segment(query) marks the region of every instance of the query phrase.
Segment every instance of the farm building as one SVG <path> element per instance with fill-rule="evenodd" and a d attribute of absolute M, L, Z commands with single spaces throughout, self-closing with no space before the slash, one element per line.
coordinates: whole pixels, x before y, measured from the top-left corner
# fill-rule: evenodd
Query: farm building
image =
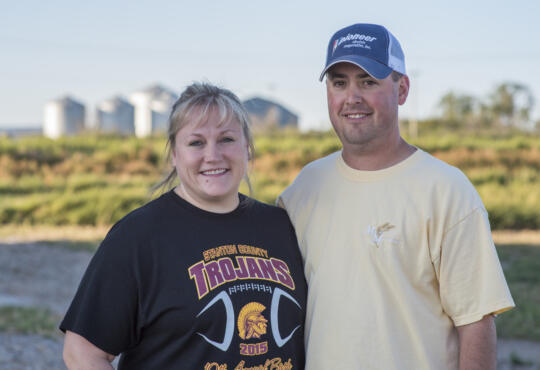
<path fill-rule="evenodd" d="M 96 116 L 97 128 L 100 132 L 109 133 L 117 133 L 125 135 L 131 135 L 135 133 L 134 118 L 134 106 L 124 99 L 117 96 L 99 103 L 96 110 Z"/>
<path fill-rule="evenodd" d="M 155 85 L 145 89 L 131 94 L 129 101 L 135 106 L 134 118 L 135 133 L 137 137 L 145 137 L 158 132 L 166 132 L 167 128 L 167 123 L 171 108 L 178 97 L 175 93 L 159 85 Z"/>
<path fill-rule="evenodd" d="M 242 102 L 248 112 L 249 115 L 255 129 L 260 128 L 276 127 L 280 128 L 291 127 L 298 127 L 298 116 L 288 110 L 281 105 L 275 102 L 257 97 L 255 97 Z"/>
<path fill-rule="evenodd" d="M 67 95 L 65 97 L 46 103 L 44 110 L 44 115 L 43 132 L 46 137 L 53 138 L 57 138 L 64 136 L 74 135 L 79 133 L 85 129 L 85 106 Z"/>

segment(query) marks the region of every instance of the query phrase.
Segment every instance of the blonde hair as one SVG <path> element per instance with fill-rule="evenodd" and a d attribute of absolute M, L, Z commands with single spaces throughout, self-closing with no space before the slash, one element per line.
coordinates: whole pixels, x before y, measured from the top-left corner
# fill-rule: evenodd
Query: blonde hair
<path fill-rule="evenodd" d="M 176 136 L 179 130 L 188 123 L 195 122 L 197 125 L 206 122 L 208 115 L 212 110 L 216 110 L 219 116 L 218 126 L 234 120 L 240 123 L 242 131 L 248 145 L 248 157 L 251 161 L 254 157 L 254 145 L 248 115 L 246 110 L 237 96 L 229 90 L 215 86 L 209 83 L 200 83 L 196 82 L 186 88 L 174 104 L 170 113 L 167 133 L 168 137 L 166 148 L 166 157 L 167 163 L 171 163 L 171 159 L 172 151 L 176 143 Z M 161 181 L 152 188 L 152 194 L 159 189 L 163 191 L 169 190 L 173 185 L 176 178 L 176 170 L 174 167 Z M 250 196 L 252 192 L 252 186 L 246 173 L 244 179 L 249 187 Z"/>

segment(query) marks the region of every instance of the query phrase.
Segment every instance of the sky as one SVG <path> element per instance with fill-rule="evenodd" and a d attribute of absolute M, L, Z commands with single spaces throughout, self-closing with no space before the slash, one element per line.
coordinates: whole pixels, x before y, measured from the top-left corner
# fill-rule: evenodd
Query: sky
<path fill-rule="evenodd" d="M 330 128 L 327 110 L 325 85 L 317 80 L 324 65 L 327 45 L 332 34 L 339 29 L 355 23 L 375 23 L 384 25 L 398 38 L 404 51 L 411 87 L 408 100 L 400 110 L 400 117 L 421 119 L 437 115 L 440 98 L 449 91 L 487 99 L 496 86 L 505 82 L 517 82 L 527 86 L 538 101 L 533 112 L 533 119 L 540 120 L 540 24 L 538 17 L 540 10 L 537 0 L 489 1 L 479 0 L 429 1 L 415 0 L 357 1 L 279 0 L 273 1 L 243 0 L 209 1 L 159 0 L 149 1 L 76 1 L 68 0 L 30 1 L 0 0 L 0 127 L 39 126 L 43 120 L 43 108 L 46 102 L 68 95 L 85 104 L 90 120 L 97 104 L 116 95 L 127 97 L 132 93 L 158 83 L 178 93 L 194 81 L 208 81 L 230 89 L 242 99 L 258 96 L 278 102 L 299 116 L 301 129 Z"/>

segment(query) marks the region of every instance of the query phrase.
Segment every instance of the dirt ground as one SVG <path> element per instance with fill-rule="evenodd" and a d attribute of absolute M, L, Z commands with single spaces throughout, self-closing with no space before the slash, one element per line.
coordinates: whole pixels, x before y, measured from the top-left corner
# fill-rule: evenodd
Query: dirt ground
<path fill-rule="evenodd" d="M 57 315 L 59 321 L 65 312 L 91 257 L 91 253 L 86 251 L 73 250 L 47 243 L 24 241 L 2 240 L 0 244 L 0 306 L 26 306 L 47 308 Z M 65 369 L 61 357 L 63 339 L 61 333 L 48 338 L 36 335 L 13 334 L 0 332 L 0 369 L 18 370 L 23 369 Z M 507 339 L 498 339 L 498 369 L 540 369 L 540 343 Z"/>

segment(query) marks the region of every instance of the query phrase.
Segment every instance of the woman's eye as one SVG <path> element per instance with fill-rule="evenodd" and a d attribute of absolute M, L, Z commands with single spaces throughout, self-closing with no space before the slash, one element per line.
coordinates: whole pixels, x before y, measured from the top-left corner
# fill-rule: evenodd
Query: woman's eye
<path fill-rule="evenodd" d="M 200 140 L 193 140 L 195 141 L 191 141 L 187 144 L 190 146 L 198 146 L 202 145 L 202 141 Z"/>
<path fill-rule="evenodd" d="M 235 140 L 231 137 L 225 137 L 220 140 L 223 142 L 232 142 Z"/>

